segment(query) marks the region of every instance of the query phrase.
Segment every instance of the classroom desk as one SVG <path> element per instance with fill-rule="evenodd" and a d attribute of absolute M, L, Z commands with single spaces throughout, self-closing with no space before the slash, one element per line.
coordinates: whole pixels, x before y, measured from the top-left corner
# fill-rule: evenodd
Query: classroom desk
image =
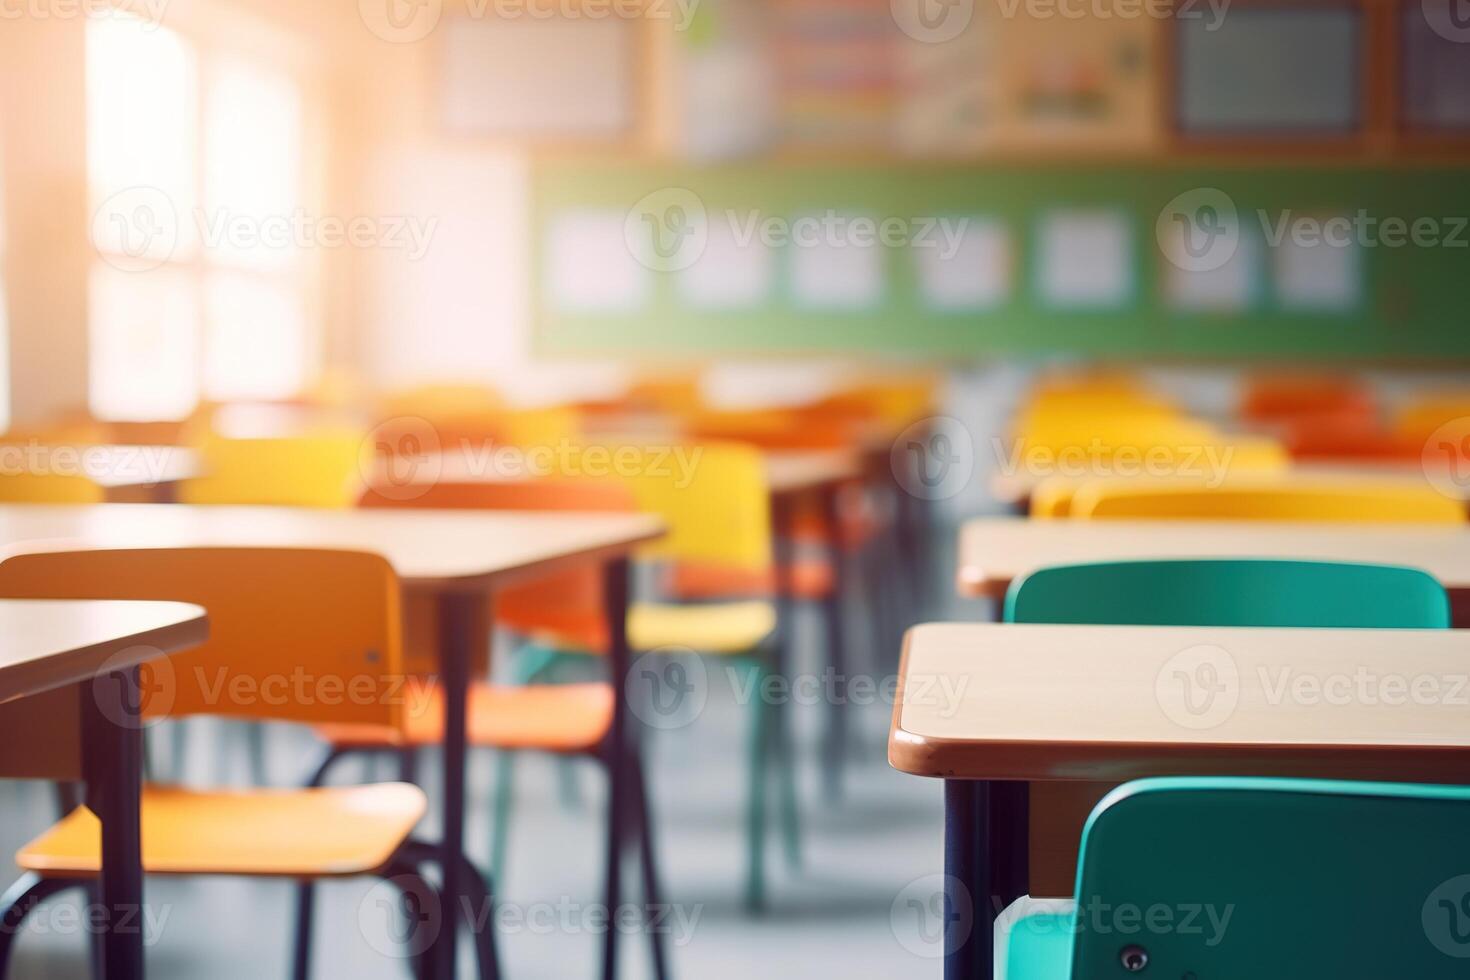
<path fill-rule="evenodd" d="M 1413 566 L 1433 574 L 1450 593 L 1456 626 L 1470 626 L 1470 525 L 1358 524 L 1230 521 L 1040 520 L 1006 517 L 970 519 L 960 529 L 958 588 L 963 596 L 1002 599 L 1011 581 L 1043 566 L 1116 560 L 1188 558 L 1267 558 L 1310 559 Z"/>
<path fill-rule="evenodd" d="M 88 804 L 100 819 L 102 860 L 99 882 L 101 908 L 113 924 L 102 933 L 104 969 L 108 978 L 143 978 L 144 972 L 143 937 L 138 912 L 144 905 L 139 805 L 141 787 L 142 727 L 138 720 L 137 667 L 148 659 L 195 646 L 207 637 L 206 611 L 192 605 L 171 602 L 47 601 L 0 600 L 0 733 L 0 773 L 10 777 L 85 780 Z"/>
<path fill-rule="evenodd" d="M 200 462 L 196 451 L 184 447 L 149 445 L 33 445 L 0 445 L 0 463 L 5 473 L 39 472 L 79 473 L 100 488 L 109 502 L 169 502 L 175 498 L 177 483 L 199 475 Z"/>
<path fill-rule="evenodd" d="M 973 909 L 972 927 L 945 928 L 945 976 L 951 980 L 990 976 L 995 914 L 1026 891 L 1030 851 L 1027 782 L 1116 781 L 1171 775 L 1281 776 L 1470 784 L 1470 729 L 1464 718 L 1470 698 L 1470 633 L 1459 631 L 1268 629 L 967 624 L 915 626 L 906 639 L 889 745 L 889 762 L 904 773 L 945 779 L 947 909 Z M 1307 677 L 1319 686 L 1296 684 Z"/>
<path fill-rule="evenodd" d="M 612 639 L 626 655 L 625 619 L 629 592 L 628 554 L 664 533 L 660 520 L 641 514 L 590 515 L 550 513 L 369 510 L 338 511 L 276 508 L 104 504 L 94 506 L 0 505 L 0 555 L 42 550 L 190 547 L 336 548 L 381 554 L 395 568 L 406 589 L 435 596 L 442 683 L 445 693 L 443 847 L 447 855 L 462 855 L 465 811 L 466 704 L 470 665 L 486 640 L 482 611 L 493 594 L 501 588 L 586 562 L 604 563 Z M 460 897 L 458 860 L 445 860 L 443 890 L 448 900 Z M 450 917 L 443 949 L 452 958 L 457 923 Z M 441 975 L 453 976 L 453 964 L 445 962 Z M 607 943 L 614 942 L 617 930 L 607 930 Z M 616 730 L 609 736 L 616 740 L 627 734 Z"/>
<path fill-rule="evenodd" d="M 1470 504 L 1470 481 L 1430 480 L 1423 465 L 1415 462 L 1328 462 L 1309 461 L 1293 463 L 1287 469 L 1244 471 L 1231 479 L 1245 479 L 1278 485 L 1340 483 L 1402 484 L 1408 486 L 1436 488 Z M 1017 513 L 1027 513 L 1034 490 L 1045 480 L 1057 480 L 1076 485 L 1095 480 L 1152 481 L 1168 482 L 1174 480 L 1202 483 L 1202 476 L 1173 476 L 1163 474 L 1145 477 L 1096 474 L 1081 476 L 1057 476 L 1019 470 L 1012 473 L 999 473 L 992 477 L 989 486 L 991 497 Z"/>

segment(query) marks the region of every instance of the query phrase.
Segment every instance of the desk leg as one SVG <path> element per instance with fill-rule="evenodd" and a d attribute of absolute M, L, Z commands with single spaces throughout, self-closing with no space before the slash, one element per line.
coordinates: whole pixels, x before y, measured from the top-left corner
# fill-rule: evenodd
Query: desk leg
<path fill-rule="evenodd" d="M 994 923 L 1001 910 L 1026 892 L 1028 841 L 1027 784 L 952 780 L 946 782 L 944 980 L 977 980 L 994 976 Z"/>
<path fill-rule="evenodd" d="M 439 941 L 438 976 L 448 978 L 456 977 L 458 921 L 457 913 L 466 899 L 467 890 L 462 880 L 467 741 L 467 704 L 470 666 L 476 645 L 487 641 L 479 630 L 485 620 L 482 614 L 486 600 L 482 595 L 448 593 L 439 597 L 440 653 L 440 676 L 445 704 L 443 742 L 443 776 L 442 887 L 443 903 L 441 932 Z"/>
<path fill-rule="evenodd" d="M 849 661 L 845 619 L 847 592 L 845 564 L 840 521 L 841 488 L 837 485 L 830 485 L 823 490 L 824 519 L 828 536 L 829 559 L 832 570 L 831 591 L 822 602 L 825 638 L 829 653 L 827 666 L 834 672 L 833 686 L 827 690 L 834 697 L 828 711 L 823 772 L 827 798 L 834 802 L 842 798 L 845 763 L 848 750 L 848 712 Z"/>
<path fill-rule="evenodd" d="M 95 679 L 90 695 L 82 694 L 83 764 L 89 804 L 101 822 L 101 867 L 99 891 L 106 922 L 102 940 L 103 969 L 106 980 L 140 980 L 144 977 L 143 888 L 140 824 L 142 734 L 138 669 L 134 668 Z"/>

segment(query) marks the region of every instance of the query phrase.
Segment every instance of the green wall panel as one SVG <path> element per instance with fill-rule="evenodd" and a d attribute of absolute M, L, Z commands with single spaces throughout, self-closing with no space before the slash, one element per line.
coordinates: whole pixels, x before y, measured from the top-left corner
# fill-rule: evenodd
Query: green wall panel
<path fill-rule="evenodd" d="M 757 164 L 710 167 L 541 162 L 532 178 L 532 297 L 537 350 L 551 356 L 700 357 L 741 354 L 828 353 L 897 353 L 962 358 L 1001 354 L 1147 355 L 1168 358 L 1421 360 L 1470 358 L 1465 286 L 1470 280 L 1470 173 L 1457 169 L 1314 167 L 1060 166 L 838 166 Z M 982 312 L 932 309 L 920 292 L 911 250 L 883 247 L 886 287 L 879 303 L 860 312 L 818 312 L 801 308 L 784 282 L 788 248 L 776 252 L 776 284 L 762 305 L 724 313 L 699 310 L 681 301 L 674 272 L 653 272 L 648 302 L 623 313 L 565 311 L 548 297 L 547 228 L 557 216 L 590 210 L 624 215 L 646 195 L 668 188 L 690 189 L 718 221 L 729 211 L 787 218 L 830 210 L 882 218 L 966 217 L 1000 221 L 1008 230 L 1017 264 L 1008 301 Z M 1441 239 L 1454 235 L 1458 244 L 1359 246 L 1362 303 L 1349 313 L 1288 310 L 1274 293 L 1270 273 L 1248 309 L 1214 314 L 1173 310 L 1162 296 L 1164 259 L 1153 232 L 1161 210 L 1178 195 L 1199 188 L 1218 188 L 1234 200 L 1245 233 L 1259 235 L 1261 209 L 1274 221 L 1283 214 L 1327 216 L 1365 212 L 1374 219 L 1432 219 Z M 1040 301 L 1035 284 L 1038 221 L 1052 209 L 1109 208 L 1125 215 L 1133 233 L 1133 300 L 1114 310 L 1058 310 Z M 1273 250 L 1261 243 L 1260 260 L 1269 267 Z"/>

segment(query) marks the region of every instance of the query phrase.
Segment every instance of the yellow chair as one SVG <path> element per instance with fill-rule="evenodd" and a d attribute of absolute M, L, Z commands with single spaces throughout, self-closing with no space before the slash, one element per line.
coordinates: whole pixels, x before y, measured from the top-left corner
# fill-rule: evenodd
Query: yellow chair
<path fill-rule="evenodd" d="M 1250 486 L 1234 481 L 1215 488 L 1181 485 L 1145 485 L 1098 481 L 1081 486 L 1071 503 L 1073 517 L 1095 519 L 1184 519 L 1261 520 L 1323 522 L 1463 523 L 1466 519 L 1465 505 L 1426 486 L 1356 484 L 1348 486 Z"/>
<path fill-rule="evenodd" d="M 104 502 L 106 496 L 104 489 L 94 481 L 80 474 L 8 474 L 0 475 L 0 503 L 33 503 L 88 504 Z"/>
<path fill-rule="evenodd" d="M 712 442 L 676 448 L 684 454 L 682 467 L 673 447 L 645 448 L 624 470 L 640 509 L 660 515 L 666 526 L 666 535 L 643 550 L 639 557 L 655 562 L 684 563 L 756 576 L 774 575 L 770 497 L 762 452 L 748 445 Z M 630 642 L 636 652 L 676 652 L 687 650 L 739 659 L 750 670 L 750 690 L 760 692 L 782 669 L 782 648 L 776 640 L 777 610 L 770 601 L 750 600 L 701 603 L 637 602 L 630 609 L 628 623 Z M 746 902 L 751 909 L 763 907 L 765 895 L 766 794 L 771 762 L 776 762 L 786 856 L 790 864 L 799 863 L 799 819 L 789 721 L 783 708 L 758 695 L 751 698 L 752 713 L 747 821 L 748 868 Z M 633 446 L 619 448 L 625 456 Z"/>
<path fill-rule="evenodd" d="M 491 386 L 467 383 L 455 384 L 425 385 L 392 393 L 383 399 L 379 410 L 384 417 L 410 416 L 426 418 L 431 421 L 497 412 L 504 409 L 504 401 Z"/>
<path fill-rule="evenodd" d="M 330 430 L 290 437 L 238 438 L 209 435 L 200 447 L 202 476 L 182 482 L 179 493 L 181 504 L 286 506 L 325 508 L 350 508 L 360 494 L 363 481 L 362 454 L 368 450 L 364 434 L 354 430 Z"/>
<path fill-rule="evenodd" d="M 322 550 L 200 548 L 28 554 L 0 563 L 0 596 L 25 598 L 177 600 L 201 605 L 209 611 L 210 639 L 193 651 L 143 666 L 144 716 L 155 718 L 198 714 L 307 723 L 333 721 L 401 727 L 410 713 L 412 689 L 403 685 L 399 582 L 388 563 L 376 555 Z M 427 809 L 424 793 L 413 785 L 393 783 L 358 787 L 297 790 L 208 791 L 146 786 L 142 804 L 142 855 L 145 874 L 222 875 L 307 881 L 375 874 L 409 890 L 417 900 L 439 898 L 418 867 L 437 859 L 437 850 L 409 839 Z M 17 862 L 27 873 L 3 899 L 7 926 L 40 898 L 99 874 L 100 832 L 95 816 L 83 806 L 18 851 Z M 296 977 L 304 977 L 309 963 L 310 915 L 298 922 Z M 494 975 L 494 941 L 487 930 L 477 930 L 482 976 Z M 477 902 L 490 900 L 478 872 L 467 867 L 463 878 Z M 0 974 L 17 930 L 0 930 Z"/>
<path fill-rule="evenodd" d="M 1247 438 L 1189 447 L 1157 446 L 1142 450 L 1127 467 L 1119 457 L 1096 460 L 1097 475 L 1049 476 L 1040 481 L 1031 492 L 1029 516 L 1040 519 L 1071 517 L 1074 497 L 1083 487 L 1096 482 L 1105 482 L 1120 486 L 1166 486 L 1211 487 L 1229 483 L 1269 481 L 1290 471 L 1290 456 L 1282 445 L 1270 439 Z M 1146 470 L 1135 474 L 1124 470 Z"/>

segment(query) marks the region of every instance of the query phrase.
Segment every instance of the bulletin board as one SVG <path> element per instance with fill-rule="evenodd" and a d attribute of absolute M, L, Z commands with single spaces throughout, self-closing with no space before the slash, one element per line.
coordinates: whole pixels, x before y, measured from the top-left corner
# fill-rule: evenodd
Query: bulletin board
<path fill-rule="evenodd" d="M 800 165 L 780 162 L 703 166 L 541 161 L 534 170 L 530 206 L 534 345 L 544 355 L 699 359 L 722 355 L 855 354 L 971 358 L 991 355 L 1058 354 L 1247 359 L 1435 360 L 1470 358 L 1466 286 L 1470 263 L 1470 183 L 1456 167 L 1293 165 L 1263 171 L 1251 167 L 1123 163 L 1112 166 L 963 164 Z M 767 236 L 775 245 L 755 244 L 755 228 L 791 229 L 798 218 L 825 216 L 910 219 L 915 232 L 927 220 L 965 221 L 965 238 L 944 265 L 912 240 L 865 245 L 860 256 Z M 1219 191 L 1237 212 L 1238 245 L 1222 268 L 1180 268 L 1165 232 L 1172 207 L 1209 217 L 1218 199 Z M 640 227 L 650 222 L 683 229 L 693 209 L 702 209 L 706 227 L 724 226 L 692 264 L 644 255 Z M 1298 227 L 1363 215 L 1374 221 L 1346 231 L 1352 245 L 1304 248 L 1293 243 Z M 1433 221 L 1435 242 L 1382 232 L 1385 219 Z M 732 251 L 729 227 L 742 232 Z"/>

